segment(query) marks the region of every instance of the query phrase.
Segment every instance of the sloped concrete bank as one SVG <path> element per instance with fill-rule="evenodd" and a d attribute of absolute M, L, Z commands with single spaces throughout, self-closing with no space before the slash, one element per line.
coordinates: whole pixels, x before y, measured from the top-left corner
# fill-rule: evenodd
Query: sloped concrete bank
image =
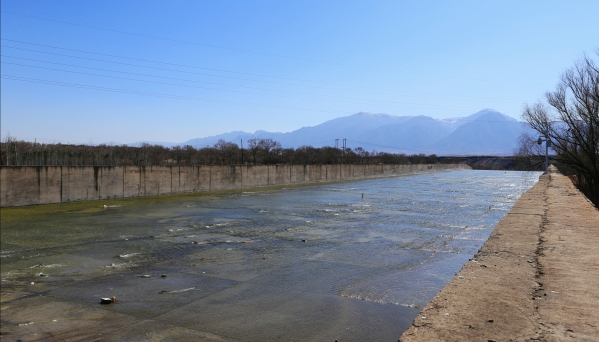
<path fill-rule="evenodd" d="M 400 338 L 401 342 L 424 341 L 599 341 L 599 255 L 599 211 L 576 189 L 568 178 L 558 173 L 557 169 L 551 168 L 550 174 L 542 176 L 537 184 L 521 197 L 506 216 L 502 219 L 481 249 L 423 310 L 410 327 Z"/>
<path fill-rule="evenodd" d="M 241 165 L 219 166 L 147 166 L 121 166 L 117 167 L 101 166 L 0 166 L 0 206 L 5 207 L 102 199 L 213 191 L 338 181 L 373 178 L 457 169 L 471 169 L 465 164 L 371 165 L 267 165 L 259 166 Z"/>

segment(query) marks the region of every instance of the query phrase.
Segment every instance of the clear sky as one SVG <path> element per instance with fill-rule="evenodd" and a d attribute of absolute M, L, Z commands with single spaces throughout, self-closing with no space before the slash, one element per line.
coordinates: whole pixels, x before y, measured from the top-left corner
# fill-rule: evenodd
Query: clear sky
<path fill-rule="evenodd" d="M 152 141 L 178 142 L 236 130 L 251 132 L 259 129 L 286 132 L 362 111 L 398 115 L 424 115 L 440 118 L 466 116 L 488 107 L 518 119 L 524 105 L 542 99 L 545 92 L 554 89 L 561 73 L 584 54 L 589 54 L 599 47 L 599 1 L 347 1 L 220 1 L 1 0 L 2 75 L 1 86 L 1 138 L 9 133 L 18 139 L 68 143 L 88 143 Z"/>

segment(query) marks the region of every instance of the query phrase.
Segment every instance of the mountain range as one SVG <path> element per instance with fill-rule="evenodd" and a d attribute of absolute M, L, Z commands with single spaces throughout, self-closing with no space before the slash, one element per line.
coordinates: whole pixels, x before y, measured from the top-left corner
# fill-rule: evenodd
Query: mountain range
<path fill-rule="evenodd" d="M 346 139 L 346 146 L 352 148 L 361 147 L 365 150 L 412 154 L 463 155 L 513 155 L 518 145 L 518 138 L 527 128 L 526 124 L 492 109 L 485 109 L 468 116 L 445 119 L 436 119 L 426 116 L 398 116 L 360 112 L 355 114 L 330 120 L 316 126 L 306 127 L 287 133 L 268 132 L 260 130 L 253 133 L 237 131 L 201 138 L 196 138 L 181 143 L 147 142 L 166 146 L 189 145 L 199 148 L 213 145 L 220 139 L 240 144 L 242 139 L 246 148 L 248 139 L 255 138 L 271 138 L 281 143 L 283 148 L 296 148 L 306 145 L 315 147 L 334 146 L 338 138 L 338 146 L 342 147 L 343 139 Z"/>

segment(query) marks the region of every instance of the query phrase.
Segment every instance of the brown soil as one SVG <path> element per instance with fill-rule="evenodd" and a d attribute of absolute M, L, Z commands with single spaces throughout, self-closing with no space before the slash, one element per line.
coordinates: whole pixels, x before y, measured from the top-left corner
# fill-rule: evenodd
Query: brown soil
<path fill-rule="evenodd" d="M 400 338 L 401 342 L 422 341 L 599 341 L 599 255 L 599 211 L 575 188 L 570 180 L 552 168 L 549 175 L 543 175 L 535 186 L 523 195 L 497 227 L 481 249 L 424 309 L 411 326 Z"/>

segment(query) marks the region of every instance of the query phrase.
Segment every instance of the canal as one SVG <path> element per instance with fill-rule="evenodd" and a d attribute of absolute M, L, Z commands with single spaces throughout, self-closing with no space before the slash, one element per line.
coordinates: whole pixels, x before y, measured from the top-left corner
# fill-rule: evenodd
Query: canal
<path fill-rule="evenodd" d="M 456 171 L 311 186 L 207 195 L 188 195 L 73 203 L 1 209 L 2 338 L 32 340 L 51 337 L 79 339 L 125 340 L 288 341 L 395 341 L 421 310 L 483 244 L 495 226 L 523 193 L 536 183 L 539 173 L 461 170 Z M 115 304 L 102 305 L 99 298 L 114 296 L 117 300 Z"/>

